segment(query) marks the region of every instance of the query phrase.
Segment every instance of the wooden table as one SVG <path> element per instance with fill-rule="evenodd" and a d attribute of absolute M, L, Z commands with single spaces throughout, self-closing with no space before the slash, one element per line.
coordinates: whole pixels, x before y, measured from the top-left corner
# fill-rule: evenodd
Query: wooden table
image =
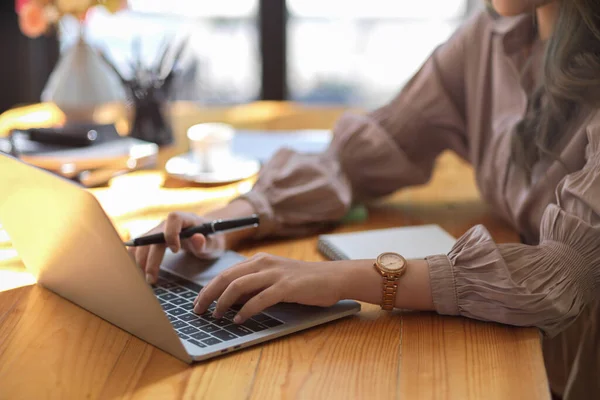
<path fill-rule="evenodd" d="M 27 285 L 27 275 L 18 259 L 0 261 L 0 399 L 36 399 L 41 398 L 74 399 L 152 398 L 261 399 L 299 398 L 308 399 L 446 399 L 537 399 L 549 397 L 538 331 L 427 313 L 397 311 L 391 314 L 380 311 L 378 306 L 363 304 L 363 311 L 358 315 L 192 366 L 183 363 L 37 285 Z M 441 158 L 432 182 L 424 187 L 404 190 L 368 208 L 368 220 L 345 224 L 337 231 L 351 231 L 436 222 L 456 237 L 475 224 L 483 223 L 500 243 L 517 240 L 516 233 L 492 215 L 482 203 L 474 186 L 471 168 L 446 153 Z M 166 215 L 170 208 L 204 210 L 222 203 L 239 191 L 247 190 L 248 182 L 221 188 L 167 188 L 151 180 L 162 176 L 157 172 L 137 175 L 151 184 L 146 189 L 174 201 L 164 206 L 152 204 L 136 213 L 126 207 L 119 209 L 118 197 L 124 193 L 118 184 L 94 191 L 122 234 L 137 223 L 152 224 Z M 304 260 L 322 260 L 316 249 L 316 236 L 290 241 L 272 241 L 241 249 L 241 253 L 248 255 L 261 251 Z"/>

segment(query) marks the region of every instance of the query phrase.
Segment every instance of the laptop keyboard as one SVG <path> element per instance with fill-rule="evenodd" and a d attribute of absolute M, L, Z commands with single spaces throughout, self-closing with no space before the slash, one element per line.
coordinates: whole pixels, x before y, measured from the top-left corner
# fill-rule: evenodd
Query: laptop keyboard
<path fill-rule="evenodd" d="M 228 310 L 221 319 L 217 319 L 212 316 L 216 303 L 212 303 L 204 314 L 198 315 L 193 312 L 193 301 L 202 287 L 194 283 L 160 270 L 158 282 L 153 287 L 154 292 L 177 333 L 183 339 L 192 343 L 201 348 L 212 346 L 257 332 L 263 331 L 283 324 L 283 322 L 263 313 L 254 316 L 242 324 L 234 324 L 232 320 L 241 306 L 235 305 Z"/>

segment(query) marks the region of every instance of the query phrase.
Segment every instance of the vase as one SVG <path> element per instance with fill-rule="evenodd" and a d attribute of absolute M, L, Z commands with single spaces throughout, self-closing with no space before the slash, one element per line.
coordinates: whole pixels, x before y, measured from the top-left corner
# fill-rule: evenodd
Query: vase
<path fill-rule="evenodd" d="M 113 70 L 109 67 L 95 50 L 80 35 L 77 41 L 61 55 L 57 64 L 51 74 L 41 95 L 42 101 L 55 103 L 65 114 L 68 120 L 93 120 L 93 113 L 99 106 L 114 102 L 124 103 L 126 99 L 125 90 L 120 79 Z"/>

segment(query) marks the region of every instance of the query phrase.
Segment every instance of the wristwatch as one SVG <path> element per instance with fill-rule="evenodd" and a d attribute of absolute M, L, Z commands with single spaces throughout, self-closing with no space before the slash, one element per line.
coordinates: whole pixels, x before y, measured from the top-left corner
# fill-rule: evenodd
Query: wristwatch
<path fill-rule="evenodd" d="M 395 304 L 399 278 L 405 273 L 407 265 L 406 259 L 397 253 L 387 252 L 379 255 L 376 260 L 374 266 L 377 271 L 383 278 L 383 288 L 381 308 L 388 311 L 393 310 Z"/>

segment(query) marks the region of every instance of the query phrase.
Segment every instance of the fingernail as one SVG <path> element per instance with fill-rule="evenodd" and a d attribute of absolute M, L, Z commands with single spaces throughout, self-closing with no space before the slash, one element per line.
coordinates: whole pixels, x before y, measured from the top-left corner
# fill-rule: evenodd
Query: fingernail
<path fill-rule="evenodd" d="M 193 302 L 194 307 L 196 305 L 198 301 L 198 297 L 196 297 Z"/>
<path fill-rule="evenodd" d="M 146 274 L 145 279 L 146 277 L 146 281 L 148 284 L 152 284 L 153 282 L 153 276 L 150 274 Z"/>
<path fill-rule="evenodd" d="M 242 322 L 242 318 L 239 314 L 235 316 L 233 320 L 234 322 L 239 324 L 240 323 Z"/>
<path fill-rule="evenodd" d="M 177 253 L 177 250 L 175 246 L 171 246 L 169 247 L 170 249 L 173 253 Z"/>
<path fill-rule="evenodd" d="M 215 310 L 215 312 L 213 312 L 212 316 L 217 319 L 221 319 L 222 317 L 222 316 L 219 312 L 218 314 Z"/>

